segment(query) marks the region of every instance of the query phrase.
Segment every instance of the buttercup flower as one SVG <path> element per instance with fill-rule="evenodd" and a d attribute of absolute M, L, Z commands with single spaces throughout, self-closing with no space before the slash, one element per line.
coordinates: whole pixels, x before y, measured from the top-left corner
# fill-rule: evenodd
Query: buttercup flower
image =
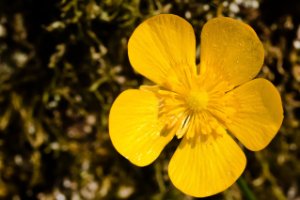
<path fill-rule="evenodd" d="M 169 177 L 175 186 L 184 193 L 197 197 L 205 197 L 215 194 L 224 190 L 234 183 L 244 170 L 246 163 L 246 158 L 242 150 L 233 138 L 237 139 L 247 148 L 253 151 L 261 150 L 268 145 L 280 127 L 283 119 L 283 112 L 280 95 L 274 86 L 267 80 L 260 78 L 252 80 L 260 70 L 264 59 L 264 49 L 254 30 L 249 26 L 239 21 L 230 18 L 220 17 L 209 20 L 204 26 L 201 35 L 200 65 L 196 65 L 195 36 L 192 26 L 185 20 L 175 15 L 163 14 L 150 18 L 137 27 L 130 39 L 128 45 L 129 58 L 132 65 L 135 70 L 156 84 L 152 86 L 143 86 L 139 89 L 129 89 L 120 94 L 112 106 L 109 117 L 109 133 L 113 144 L 119 153 L 136 165 L 141 166 L 149 165 L 158 157 L 164 147 L 176 136 L 181 142 L 170 162 L 168 168 Z"/>

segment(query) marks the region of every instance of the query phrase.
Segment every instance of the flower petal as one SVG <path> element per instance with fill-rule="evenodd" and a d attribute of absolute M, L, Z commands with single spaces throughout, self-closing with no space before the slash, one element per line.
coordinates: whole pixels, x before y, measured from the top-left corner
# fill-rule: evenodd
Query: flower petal
<path fill-rule="evenodd" d="M 158 119 L 158 108 L 159 102 L 154 93 L 142 90 L 126 90 L 118 96 L 111 109 L 109 117 L 109 133 L 113 144 L 119 153 L 138 166 L 144 166 L 149 164 L 157 158 L 164 147 L 174 136 L 170 134 L 161 135 L 160 133 L 162 126 Z"/>
<path fill-rule="evenodd" d="M 244 170 L 246 163 L 246 158 L 243 152 L 233 139 L 226 133 L 221 135 L 200 135 L 200 138 L 190 140 L 185 137 L 177 149 L 170 162 L 168 171 L 171 180 L 176 187 L 183 192 L 192 196 L 199 197 L 205 197 L 210 196 L 225 190 L 234 183 Z"/>
<path fill-rule="evenodd" d="M 283 111 L 280 94 L 271 82 L 261 78 L 251 81 L 229 92 L 225 96 L 225 101 L 229 103 L 231 108 L 231 113 L 228 112 L 228 119 L 224 121 L 229 130 L 249 149 L 255 151 L 261 150 L 267 146 L 276 134 L 282 124 L 283 118 Z"/>
<path fill-rule="evenodd" d="M 188 76 L 192 73 L 196 74 L 195 55 L 195 35 L 192 26 L 184 19 L 175 15 L 169 14 L 162 14 L 150 18 L 137 27 L 130 38 L 128 45 L 128 52 L 130 61 L 134 69 L 138 72 L 161 86 L 169 88 L 173 85 L 168 82 L 178 82 L 178 75 L 182 75 L 182 73 L 186 73 Z"/>
<path fill-rule="evenodd" d="M 253 29 L 249 26 L 237 20 L 225 17 L 220 17 L 209 20 L 204 26 L 201 35 L 200 74 L 207 72 L 209 77 L 213 77 L 217 78 L 216 81 L 222 79 L 230 83 L 232 88 L 250 80 L 254 78 L 260 70 L 262 66 L 264 58 L 264 51 L 263 46 Z"/>

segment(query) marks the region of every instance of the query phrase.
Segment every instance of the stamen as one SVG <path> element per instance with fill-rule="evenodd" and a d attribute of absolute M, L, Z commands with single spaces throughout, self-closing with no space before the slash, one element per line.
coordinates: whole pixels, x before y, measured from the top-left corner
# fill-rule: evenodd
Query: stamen
<path fill-rule="evenodd" d="M 189 127 L 190 121 L 190 115 L 189 115 L 183 120 L 182 120 L 180 128 L 177 130 L 176 135 L 178 139 L 182 138 L 183 134 L 184 136 L 187 131 Z"/>

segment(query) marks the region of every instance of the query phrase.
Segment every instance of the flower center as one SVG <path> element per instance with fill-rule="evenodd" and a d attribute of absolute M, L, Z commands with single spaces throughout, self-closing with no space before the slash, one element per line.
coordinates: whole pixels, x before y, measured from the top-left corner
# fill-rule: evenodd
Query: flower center
<path fill-rule="evenodd" d="M 208 101 L 209 100 L 208 95 L 206 91 L 198 90 L 191 90 L 189 94 L 187 95 L 186 100 L 187 105 L 189 110 L 193 112 L 197 112 L 201 111 L 207 107 Z"/>

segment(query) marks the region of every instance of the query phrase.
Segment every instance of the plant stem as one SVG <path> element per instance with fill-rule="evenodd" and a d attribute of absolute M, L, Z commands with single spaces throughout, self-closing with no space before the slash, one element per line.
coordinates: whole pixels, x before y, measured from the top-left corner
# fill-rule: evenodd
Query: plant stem
<path fill-rule="evenodd" d="M 240 177 L 237 181 L 237 183 L 243 194 L 247 200 L 257 200 L 254 194 L 250 188 L 249 187 L 247 183 L 244 178 Z"/>

